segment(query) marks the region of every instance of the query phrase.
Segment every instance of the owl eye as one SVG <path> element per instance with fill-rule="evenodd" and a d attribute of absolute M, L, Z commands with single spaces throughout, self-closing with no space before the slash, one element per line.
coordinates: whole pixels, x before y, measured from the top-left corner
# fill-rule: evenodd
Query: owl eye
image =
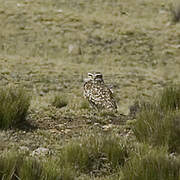
<path fill-rule="evenodd" d="M 93 77 L 93 74 L 92 73 L 88 73 L 89 78 L 90 77 Z"/>
<path fill-rule="evenodd" d="M 100 78 L 101 80 L 102 76 L 103 75 L 96 75 L 96 78 Z"/>

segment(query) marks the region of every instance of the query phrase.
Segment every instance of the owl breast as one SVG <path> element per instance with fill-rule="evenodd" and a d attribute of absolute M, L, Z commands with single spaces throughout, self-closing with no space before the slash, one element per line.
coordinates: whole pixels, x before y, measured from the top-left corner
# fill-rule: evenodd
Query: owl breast
<path fill-rule="evenodd" d="M 115 101 L 113 97 L 112 91 L 103 83 L 94 83 L 90 81 L 84 84 L 84 94 L 85 98 L 87 98 L 89 102 L 92 107 L 99 110 L 101 109 L 116 110 L 117 108 L 116 102 Z"/>

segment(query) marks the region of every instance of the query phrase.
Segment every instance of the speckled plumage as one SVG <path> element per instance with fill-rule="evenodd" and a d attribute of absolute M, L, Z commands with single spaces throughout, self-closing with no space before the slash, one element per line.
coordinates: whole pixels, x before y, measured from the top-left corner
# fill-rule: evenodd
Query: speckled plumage
<path fill-rule="evenodd" d="M 113 93 L 112 92 L 104 82 L 103 78 L 101 73 L 97 72 L 95 73 L 88 73 L 88 79 L 85 80 L 84 87 L 84 95 L 85 97 L 89 102 L 92 107 L 93 108 L 99 110 L 103 110 L 117 111 L 117 106 L 115 101 L 113 97 Z"/>

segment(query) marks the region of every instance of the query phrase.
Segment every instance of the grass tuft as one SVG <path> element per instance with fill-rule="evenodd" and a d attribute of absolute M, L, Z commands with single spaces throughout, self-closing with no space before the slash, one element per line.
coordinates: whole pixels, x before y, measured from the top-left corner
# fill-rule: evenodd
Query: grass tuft
<path fill-rule="evenodd" d="M 30 105 L 30 96 L 26 93 L 25 89 L 21 87 L 11 86 L 5 86 L 7 87 L 0 88 L 0 128 L 8 128 L 13 126 L 16 125 L 21 122 L 25 121 L 26 115 L 27 117 L 27 112 Z"/>
<path fill-rule="evenodd" d="M 12 179 L 14 176 L 15 171 L 16 167 L 17 159 L 16 155 L 14 153 L 12 154 L 7 154 L 9 155 L 5 157 L 1 156 L 0 159 L 0 179 Z"/>
<path fill-rule="evenodd" d="M 180 133 L 180 114 L 177 110 L 179 109 L 180 105 L 180 88 L 178 87 L 168 87 L 160 94 L 159 99 L 152 99 L 153 103 L 152 104 L 144 105 L 138 114 L 136 122 L 133 125 L 133 131 L 137 139 L 141 142 L 148 143 L 157 146 L 168 146 L 170 152 L 180 152 L 180 147 L 179 149 L 180 143 L 179 137 Z"/>
<path fill-rule="evenodd" d="M 21 179 L 41 179 L 41 178 L 43 175 L 43 169 L 41 164 L 38 160 L 30 158 L 26 158 L 26 160 L 24 157 L 24 161 L 22 165 L 21 167 L 20 165 L 19 173 L 19 177 L 20 175 Z"/>
<path fill-rule="evenodd" d="M 171 5 L 170 9 L 172 16 L 172 21 L 176 23 L 179 22 L 180 22 L 180 4 L 173 4 L 175 5 Z"/>
<path fill-rule="evenodd" d="M 71 169 L 60 168 L 57 163 L 57 159 L 56 161 L 49 159 L 46 161 L 39 160 L 32 157 L 25 157 L 24 155 L 13 152 L 7 152 L 9 153 L 4 153 L 0 158 L 0 179 L 17 179 L 30 180 L 34 179 L 45 180 L 43 179 L 50 180 L 57 180 L 55 179 L 64 180 L 73 180 L 75 175 L 73 170 Z"/>
<path fill-rule="evenodd" d="M 54 96 L 53 102 L 52 100 L 52 105 L 56 107 L 56 108 L 60 108 L 64 107 L 68 105 L 68 100 L 66 96 L 67 95 L 57 94 Z"/>
<path fill-rule="evenodd" d="M 79 141 L 75 141 L 69 142 L 69 144 L 64 147 L 61 152 L 60 157 L 62 164 L 66 166 L 67 167 L 71 167 L 81 172 L 81 173 L 85 173 L 90 174 L 88 173 L 97 174 L 107 174 L 116 170 L 120 167 L 123 166 L 128 156 L 128 150 L 126 142 L 124 142 L 118 137 L 112 136 L 108 136 L 98 135 L 96 136 L 92 136 L 80 139 Z"/>
<path fill-rule="evenodd" d="M 159 104 L 160 108 L 165 111 L 174 110 L 180 109 L 180 86 L 170 86 L 172 87 L 168 87 L 163 90 L 162 94 L 160 94 L 160 98 L 158 99 L 160 99 Z"/>
<path fill-rule="evenodd" d="M 164 149 L 153 149 L 153 150 L 148 148 L 148 151 L 144 152 L 144 154 L 141 152 L 136 152 L 132 158 L 127 163 L 124 167 L 123 169 L 123 173 L 124 177 L 121 179 L 126 180 L 151 180 L 149 179 L 158 180 L 165 180 L 163 179 L 170 180 L 179 180 L 180 176 L 180 158 L 176 158 L 172 157 L 166 153 Z"/>

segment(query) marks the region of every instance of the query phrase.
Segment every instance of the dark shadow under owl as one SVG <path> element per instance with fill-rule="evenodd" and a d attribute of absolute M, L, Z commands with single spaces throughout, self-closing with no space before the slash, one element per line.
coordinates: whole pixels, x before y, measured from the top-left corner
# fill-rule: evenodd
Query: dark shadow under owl
<path fill-rule="evenodd" d="M 114 99 L 112 91 L 110 89 L 104 82 L 102 74 L 100 72 L 97 72 L 93 73 L 88 73 L 88 77 L 89 78 L 85 79 L 84 88 L 84 96 L 89 102 L 92 108 L 98 110 L 105 110 L 117 112 L 117 107 L 115 99 Z"/>

